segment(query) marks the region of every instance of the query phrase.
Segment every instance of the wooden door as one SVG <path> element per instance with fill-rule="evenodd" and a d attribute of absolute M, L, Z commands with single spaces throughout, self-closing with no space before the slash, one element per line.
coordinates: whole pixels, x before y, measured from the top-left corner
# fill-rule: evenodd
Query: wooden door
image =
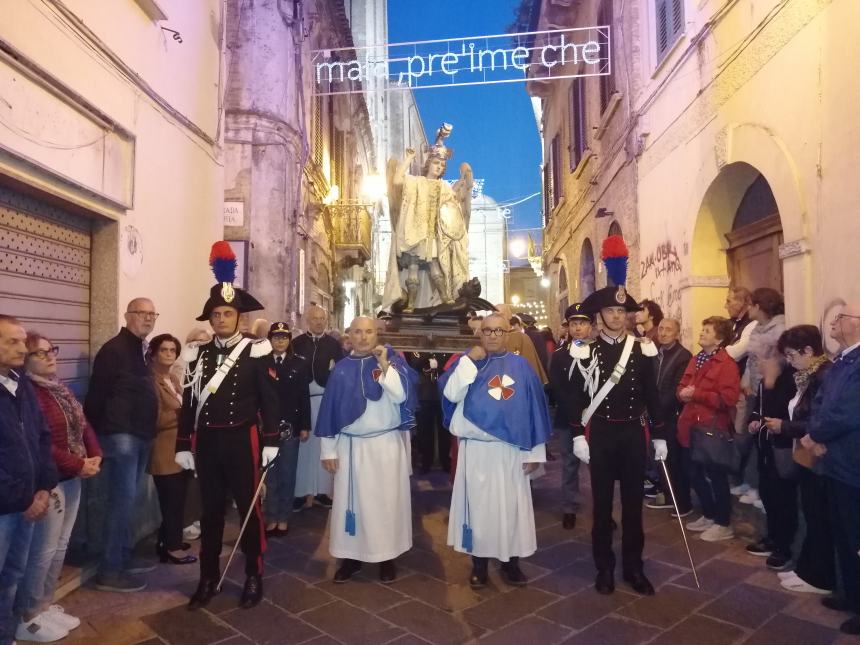
<path fill-rule="evenodd" d="M 783 237 L 779 215 L 775 214 L 749 225 L 730 232 L 726 236 L 729 242 L 727 257 L 729 275 L 732 286 L 745 287 L 751 290 L 762 287 L 770 287 L 782 293 L 784 291 L 782 265 L 779 256 L 779 247 L 782 243 Z"/>

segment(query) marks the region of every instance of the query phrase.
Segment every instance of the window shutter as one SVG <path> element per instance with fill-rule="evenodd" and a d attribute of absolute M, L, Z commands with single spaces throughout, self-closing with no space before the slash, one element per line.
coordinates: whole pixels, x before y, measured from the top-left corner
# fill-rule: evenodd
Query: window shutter
<path fill-rule="evenodd" d="M 669 8 L 667 4 L 667 0 L 657 0 L 656 9 L 656 36 L 658 61 L 663 59 L 669 47 L 670 42 L 669 23 Z"/>
<path fill-rule="evenodd" d="M 608 67 L 610 74 L 599 77 L 600 97 L 600 112 L 601 114 L 606 110 L 611 96 L 616 91 L 614 74 L 614 68 L 612 65 L 612 51 L 609 45 L 611 40 L 611 31 L 613 24 L 614 17 L 613 12 L 613 0 L 603 0 L 598 18 L 599 26 L 607 26 L 610 30 L 610 37 L 606 41 L 601 43 L 602 47 L 602 57 L 606 59 L 604 65 Z"/>
<path fill-rule="evenodd" d="M 562 197 L 561 176 L 560 168 L 561 166 L 560 143 L 560 138 L 557 133 L 552 141 L 551 148 L 551 180 L 553 200 L 552 205 L 553 208 L 558 205 Z"/>
<path fill-rule="evenodd" d="M 586 147 L 586 115 L 585 78 L 578 78 L 572 80 L 570 91 L 570 144 L 569 155 L 571 171 L 575 170 L 583 157 Z"/>

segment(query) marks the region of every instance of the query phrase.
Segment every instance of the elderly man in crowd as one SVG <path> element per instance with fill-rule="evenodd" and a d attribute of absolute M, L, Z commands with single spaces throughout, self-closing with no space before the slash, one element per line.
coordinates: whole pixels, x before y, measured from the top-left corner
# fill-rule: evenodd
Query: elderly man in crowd
<path fill-rule="evenodd" d="M 508 323 L 500 315 L 490 315 L 482 321 L 481 345 L 474 347 L 441 377 L 444 417 L 453 434 L 459 437 L 460 447 L 452 499 L 447 543 L 458 551 L 471 554 L 474 562 L 469 584 L 476 589 L 487 584 L 489 557 L 500 559 L 505 582 L 513 586 L 523 586 L 527 580 L 519 567 L 519 558 L 531 555 L 536 551 L 536 535 L 529 477 L 545 459 L 545 444 L 551 431 L 546 399 L 541 382 L 525 360 L 505 349 L 504 337 L 508 330 Z"/>
<path fill-rule="evenodd" d="M 104 550 L 96 583 L 97 588 L 105 591 L 132 592 L 144 589 L 147 583 L 133 576 L 155 569 L 154 562 L 132 558 L 135 504 L 142 476 L 148 463 L 157 420 L 158 400 L 150 370 L 145 361 L 148 346 L 146 339 L 153 330 L 158 314 L 152 301 L 147 298 L 136 298 L 129 302 L 124 316 L 126 324 L 117 335 L 105 343 L 95 356 L 90 384 L 84 407 L 85 414 L 98 435 L 103 452 L 102 471 L 106 494 L 104 528 Z"/>
<path fill-rule="evenodd" d="M 326 470 L 334 475 L 334 496 L 330 525 L 330 554 L 343 560 L 334 577 L 334 583 L 344 583 L 361 568 L 363 562 L 380 563 L 379 576 L 384 585 L 392 583 L 396 577 L 395 558 L 412 547 L 412 522 L 410 488 L 410 451 L 409 432 L 415 424 L 417 374 L 391 348 L 378 345 L 376 325 L 372 318 L 358 317 L 352 321 L 349 334 L 353 349 L 351 354 L 336 364 L 329 378 L 321 404 L 315 432 L 321 439 L 321 460 Z"/>
<path fill-rule="evenodd" d="M 34 523 L 44 515 L 48 508 L 50 491 L 56 486 L 58 478 L 52 454 L 51 435 L 40 410 L 33 387 L 23 370 L 27 352 L 25 344 L 26 333 L 22 325 L 13 317 L 0 315 L 0 492 L 0 596 L 0 644 L 11 643 L 15 636 L 18 620 L 13 614 L 13 605 L 17 588 L 25 569 Z"/>
<path fill-rule="evenodd" d="M 853 616 L 841 625 L 841 632 L 860 636 L 860 303 L 854 303 L 845 307 L 831 323 L 830 335 L 839 343 L 841 350 L 827 374 L 813 402 L 809 436 L 817 453 L 823 455 L 821 462 L 828 484 L 828 490 L 837 556 L 843 588 L 843 596 L 823 598 L 822 603 L 830 609 L 852 612 Z"/>

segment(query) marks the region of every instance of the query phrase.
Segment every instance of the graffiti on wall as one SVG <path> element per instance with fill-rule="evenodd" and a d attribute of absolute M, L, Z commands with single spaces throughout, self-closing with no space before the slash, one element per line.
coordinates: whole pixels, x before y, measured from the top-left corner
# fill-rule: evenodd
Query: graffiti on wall
<path fill-rule="evenodd" d="M 641 279 L 644 280 L 651 275 L 655 280 L 665 276 L 670 276 L 681 272 L 682 266 L 680 258 L 674 245 L 670 240 L 667 240 L 660 244 L 650 253 L 640 261 Z"/>
<path fill-rule="evenodd" d="M 674 243 L 670 240 L 666 240 L 659 244 L 649 253 L 644 254 L 640 262 L 641 291 L 650 299 L 659 304 L 665 316 L 679 320 L 683 328 L 681 298 L 681 290 L 678 284 L 682 270 L 682 263 Z"/>

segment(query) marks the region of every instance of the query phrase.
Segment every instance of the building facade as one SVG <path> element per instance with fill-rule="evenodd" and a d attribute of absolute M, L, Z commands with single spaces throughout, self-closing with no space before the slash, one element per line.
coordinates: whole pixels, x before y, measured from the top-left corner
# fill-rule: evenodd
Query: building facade
<path fill-rule="evenodd" d="M 841 43 L 855 41 L 860 7 L 850 0 L 759 0 L 748 2 L 653 0 L 639 3 L 603 2 L 566 3 L 560 0 L 541 2 L 541 16 L 561 16 L 578 24 L 602 24 L 599 11 L 611 15 L 614 87 L 620 101 L 606 131 L 617 128 L 625 147 L 626 166 L 610 173 L 615 188 L 594 193 L 593 207 L 609 209 L 597 219 L 591 253 L 597 256 L 603 227 L 617 222 L 631 249 L 631 289 L 637 296 L 654 298 L 668 314 L 681 319 L 684 341 L 691 342 L 703 317 L 722 313 L 727 286 L 774 287 L 785 292 L 788 323 L 826 323 L 842 300 L 856 299 L 860 293 L 848 260 L 852 243 L 860 233 L 860 220 L 850 215 L 854 197 L 850 169 L 860 130 L 850 110 L 860 92 L 849 61 L 840 52 Z M 575 221 L 558 227 L 549 209 L 547 266 L 562 264 L 571 293 L 571 262 L 555 240 L 581 235 Z M 606 124 L 586 102 L 584 129 L 594 136 Z M 546 147 L 551 161 L 553 133 L 551 116 L 545 131 Z M 584 79 L 586 88 L 600 83 L 599 79 Z M 629 224 L 619 212 L 633 214 Z M 582 245 L 578 260 L 589 255 Z M 577 241 L 567 247 L 576 254 Z M 549 181 L 548 196 L 557 182 Z M 580 100 L 572 94 L 569 106 Z M 598 267 L 596 285 L 602 283 Z"/>

